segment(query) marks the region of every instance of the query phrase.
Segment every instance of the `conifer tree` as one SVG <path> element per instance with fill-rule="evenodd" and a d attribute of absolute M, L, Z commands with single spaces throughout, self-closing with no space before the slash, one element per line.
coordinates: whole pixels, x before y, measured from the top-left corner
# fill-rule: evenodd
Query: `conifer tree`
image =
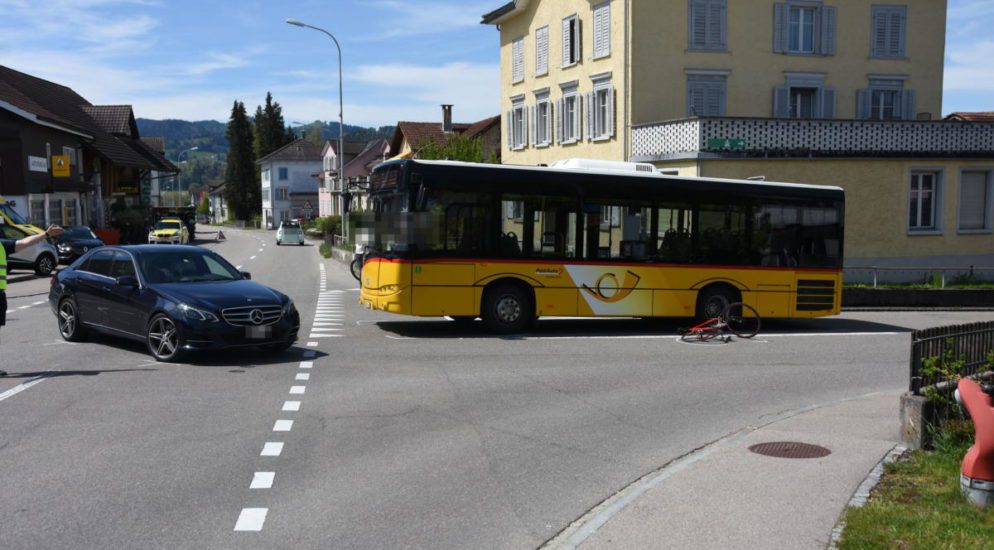
<path fill-rule="evenodd" d="M 252 126 L 249 120 L 243 103 L 236 100 L 233 106 L 226 133 L 229 145 L 225 175 L 225 197 L 235 220 L 249 220 L 261 213 L 261 191 L 256 182 L 256 173 Z"/>

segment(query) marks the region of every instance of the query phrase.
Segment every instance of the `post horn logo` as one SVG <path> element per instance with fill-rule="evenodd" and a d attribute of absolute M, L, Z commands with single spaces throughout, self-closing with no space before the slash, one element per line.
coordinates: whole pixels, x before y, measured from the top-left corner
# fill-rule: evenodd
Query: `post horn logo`
<path fill-rule="evenodd" d="M 619 287 L 617 277 L 612 273 L 604 273 L 598 279 L 593 289 L 584 283 L 582 286 L 583 290 L 602 302 L 611 303 L 617 302 L 629 296 L 640 280 L 640 276 L 630 271 L 626 271 L 622 285 Z"/>

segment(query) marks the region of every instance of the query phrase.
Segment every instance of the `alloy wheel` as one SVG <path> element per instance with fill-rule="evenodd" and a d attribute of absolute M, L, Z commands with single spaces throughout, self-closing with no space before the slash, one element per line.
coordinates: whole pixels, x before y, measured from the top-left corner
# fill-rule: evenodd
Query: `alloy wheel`
<path fill-rule="evenodd" d="M 179 346 L 179 337 L 177 328 L 171 320 L 164 316 L 160 316 L 153 321 L 149 329 L 148 336 L 148 345 L 150 350 L 157 359 L 166 360 L 173 358 L 176 354 Z"/>
<path fill-rule="evenodd" d="M 65 339 L 69 339 L 75 336 L 77 319 L 75 309 L 71 301 L 65 299 L 59 307 L 58 314 L 58 320 L 60 332 Z"/>

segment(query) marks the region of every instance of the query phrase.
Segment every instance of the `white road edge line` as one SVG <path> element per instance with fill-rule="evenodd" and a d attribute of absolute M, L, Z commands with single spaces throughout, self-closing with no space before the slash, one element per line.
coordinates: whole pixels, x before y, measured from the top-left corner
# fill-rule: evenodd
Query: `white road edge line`
<path fill-rule="evenodd" d="M 47 373 L 39 377 L 18 385 L 0 394 L 0 401 L 7 399 L 32 387 L 42 382 L 51 375 Z"/>

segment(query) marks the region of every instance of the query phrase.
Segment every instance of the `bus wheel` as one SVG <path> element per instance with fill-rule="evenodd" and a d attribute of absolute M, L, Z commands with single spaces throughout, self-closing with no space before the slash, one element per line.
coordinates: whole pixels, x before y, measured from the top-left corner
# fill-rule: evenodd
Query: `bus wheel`
<path fill-rule="evenodd" d="M 729 287 L 721 286 L 711 286 L 699 292 L 696 309 L 695 319 L 700 323 L 719 316 L 724 312 L 728 304 L 739 301 L 737 293 Z"/>
<path fill-rule="evenodd" d="M 532 319 L 534 309 L 531 304 L 531 300 L 525 291 L 519 286 L 512 284 L 501 284 L 487 290 L 484 296 L 482 317 L 485 324 L 491 331 L 501 334 L 508 334 L 523 331 Z"/>

